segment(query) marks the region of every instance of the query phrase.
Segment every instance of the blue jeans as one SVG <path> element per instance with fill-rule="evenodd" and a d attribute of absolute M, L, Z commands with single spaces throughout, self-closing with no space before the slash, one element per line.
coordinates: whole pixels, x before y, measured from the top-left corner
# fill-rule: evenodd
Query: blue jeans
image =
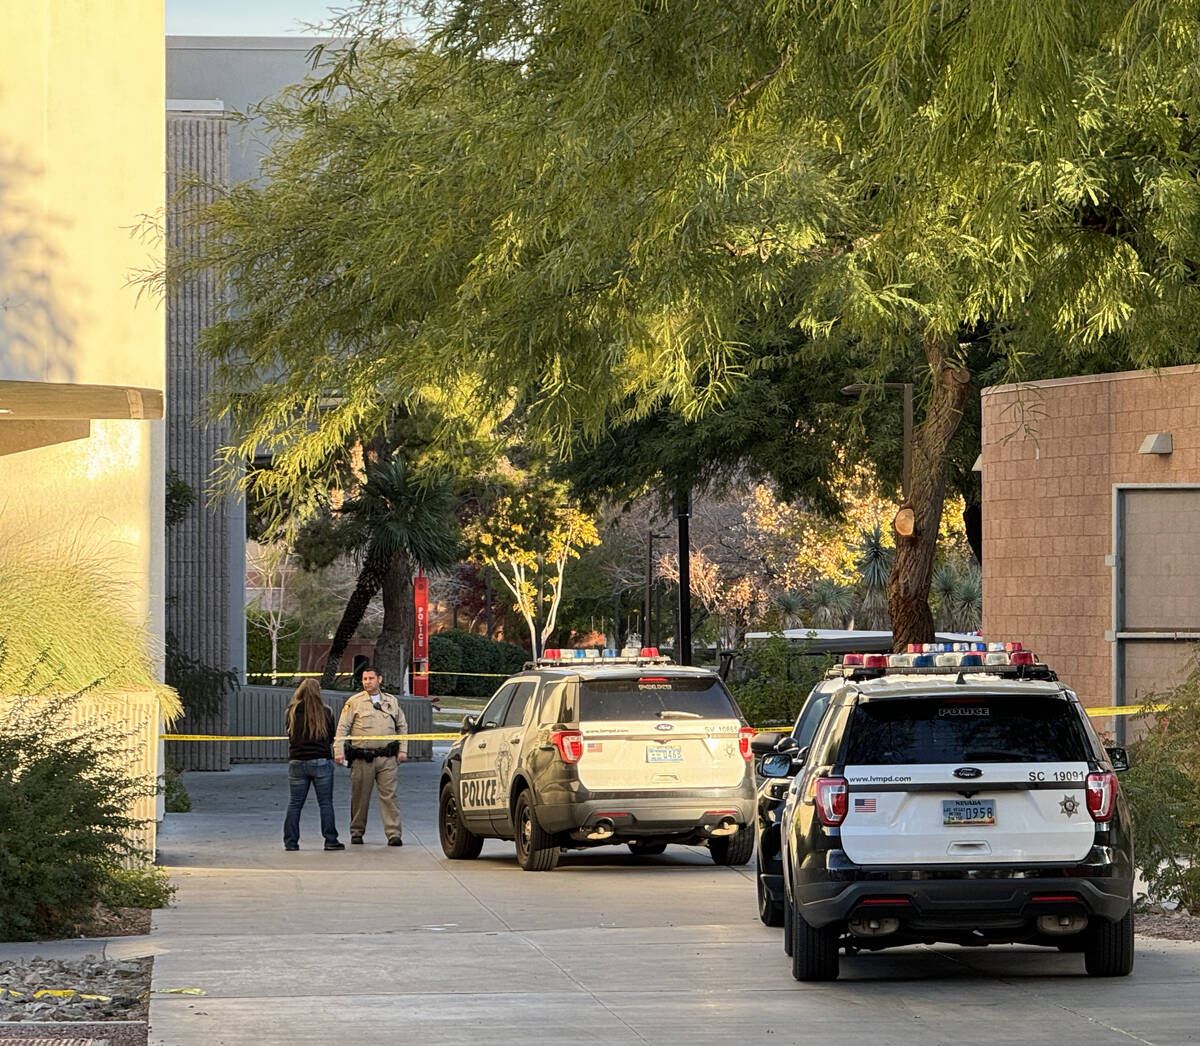
<path fill-rule="evenodd" d="M 284 821 L 284 847 L 298 846 L 299 838 L 300 816 L 308 794 L 310 782 L 314 787 L 320 812 L 321 828 L 326 844 L 336 844 L 338 839 L 333 802 L 333 763 L 330 758 L 309 760 L 290 760 L 288 766 L 290 801 Z"/>

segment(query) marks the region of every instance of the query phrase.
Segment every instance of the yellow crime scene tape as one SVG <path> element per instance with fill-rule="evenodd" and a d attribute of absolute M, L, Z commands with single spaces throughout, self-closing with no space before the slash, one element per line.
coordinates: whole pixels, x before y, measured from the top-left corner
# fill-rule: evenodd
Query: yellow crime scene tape
<path fill-rule="evenodd" d="M 247 679 L 258 678 L 282 678 L 286 679 L 299 678 L 319 678 L 323 676 L 324 672 L 295 672 L 279 671 L 274 673 L 268 672 L 247 673 Z M 489 678 L 502 678 L 507 679 L 513 673 L 488 673 L 440 670 L 430 670 L 417 675 L 444 675 Z M 336 676 L 349 676 L 353 673 L 345 672 L 338 672 Z"/>
<path fill-rule="evenodd" d="M 288 737 L 281 735 L 252 735 L 164 734 L 162 740 L 194 742 L 238 742 L 288 741 Z M 1089 717 L 1098 718 L 1113 716 L 1125 716 L 1140 715 L 1167 710 L 1171 707 L 1162 703 L 1148 706 L 1103 706 L 1084 709 Z M 435 740 L 455 740 L 462 736 L 462 731 L 447 732 L 359 736 L 345 739 L 351 741 Z M 792 724 L 756 728 L 761 731 L 772 730 L 791 730 Z"/>
<path fill-rule="evenodd" d="M 162 740 L 211 742 L 215 741 L 289 741 L 287 735 L 220 735 L 198 734 L 161 734 Z M 379 735 L 366 735 L 349 737 L 344 739 L 351 742 L 364 741 L 422 740 L 453 740 L 462 736 L 461 731 L 456 732 Z"/>

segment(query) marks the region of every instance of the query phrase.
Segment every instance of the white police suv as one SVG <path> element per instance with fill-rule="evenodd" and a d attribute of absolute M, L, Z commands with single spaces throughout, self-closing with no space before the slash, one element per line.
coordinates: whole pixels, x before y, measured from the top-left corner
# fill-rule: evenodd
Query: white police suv
<path fill-rule="evenodd" d="M 925 649 L 897 655 L 848 655 L 830 675 L 836 684 L 829 706 L 807 750 L 763 757 L 762 770 L 777 777 L 794 776 L 783 811 L 780 831 L 785 943 L 797 980 L 829 980 L 838 975 L 839 954 L 917 943 L 949 942 L 972 946 L 1019 942 L 1081 952 L 1089 975 L 1126 976 L 1133 966 L 1133 856 L 1129 816 L 1114 773 L 1129 765 L 1123 749 L 1103 749 L 1076 694 L 1018 644 L 956 644 L 967 649 Z"/>
<path fill-rule="evenodd" d="M 716 864 L 744 865 L 752 856 L 755 791 L 749 727 L 715 671 L 674 665 L 652 648 L 625 651 L 551 650 L 504 683 L 481 714 L 464 718 L 462 735 L 445 757 L 440 778 L 439 825 L 443 850 L 450 859 L 477 858 L 485 838 L 514 839 L 518 862 L 525 870 L 552 870 L 562 849 L 626 843 L 635 855 L 661 854 L 668 844 L 706 844 Z"/>

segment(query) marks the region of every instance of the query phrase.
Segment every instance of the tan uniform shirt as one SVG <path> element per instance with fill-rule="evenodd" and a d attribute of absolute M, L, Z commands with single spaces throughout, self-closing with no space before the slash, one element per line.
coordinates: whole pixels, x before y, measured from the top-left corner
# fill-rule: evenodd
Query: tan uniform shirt
<path fill-rule="evenodd" d="M 334 741 L 334 752 L 344 755 L 347 740 L 357 748 L 372 749 L 384 748 L 392 742 L 381 740 L 355 740 L 355 738 L 374 737 L 407 733 L 406 719 L 395 696 L 380 692 L 380 707 L 376 709 L 369 694 L 363 690 L 347 699 L 340 716 Z M 407 740 L 399 740 L 399 752 L 407 755 Z"/>

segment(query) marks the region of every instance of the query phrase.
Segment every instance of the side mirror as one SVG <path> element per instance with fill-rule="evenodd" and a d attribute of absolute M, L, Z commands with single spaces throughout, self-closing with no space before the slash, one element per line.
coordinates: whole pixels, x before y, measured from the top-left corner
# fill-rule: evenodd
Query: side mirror
<path fill-rule="evenodd" d="M 772 778 L 785 778 L 794 775 L 796 771 L 791 757 L 785 754 L 773 753 L 763 756 L 760 765 L 762 776 Z"/>
<path fill-rule="evenodd" d="M 1105 748 L 1114 772 L 1122 772 L 1128 770 L 1130 766 L 1128 755 L 1124 747 L 1116 746 Z"/>
<path fill-rule="evenodd" d="M 469 714 L 465 716 L 462 721 L 462 733 L 466 734 L 474 732 L 477 726 L 478 720 L 478 715 Z"/>
<path fill-rule="evenodd" d="M 761 732 L 754 735 L 751 741 L 751 753 L 757 755 L 765 755 L 774 751 L 784 735 L 778 732 Z"/>

